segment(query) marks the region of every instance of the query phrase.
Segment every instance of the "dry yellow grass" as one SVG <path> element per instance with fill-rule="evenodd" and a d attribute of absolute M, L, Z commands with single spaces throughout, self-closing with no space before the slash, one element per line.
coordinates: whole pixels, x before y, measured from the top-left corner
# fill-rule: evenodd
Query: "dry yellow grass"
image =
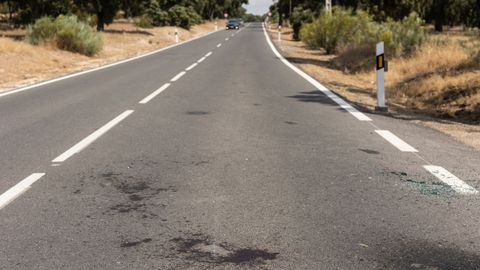
<path fill-rule="evenodd" d="M 60 50 L 51 44 L 43 44 L 39 46 L 34 46 L 22 41 L 15 41 L 11 38 L 1 37 L 2 35 L 18 37 L 25 34 L 25 30 L 0 31 L 0 73 L 0 92 L 6 90 L 26 85 L 94 67 L 120 60 L 170 45 L 175 43 L 175 27 L 161 27 L 149 29 L 136 28 L 132 23 L 114 23 L 106 27 L 106 32 L 101 34 L 104 41 L 103 51 L 93 57 L 88 57 L 78 54 Z M 189 39 L 214 30 L 214 22 L 208 22 L 203 24 L 194 26 L 190 31 L 178 28 L 179 37 L 181 41 Z"/>

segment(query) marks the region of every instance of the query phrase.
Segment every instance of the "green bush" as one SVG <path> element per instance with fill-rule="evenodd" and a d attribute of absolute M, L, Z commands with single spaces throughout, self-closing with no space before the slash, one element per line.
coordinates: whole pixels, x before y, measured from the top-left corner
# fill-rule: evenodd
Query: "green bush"
<path fill-rule="evenodd" d="M 103 43 L 100 35 L 96 32 L 87 24 L 78 20 L 76 16 L 59 16 L 55 21 L 57 28 L 56 38 L 57 46 L 61 49 L 79 53 L 84 55 L 91 56 L 95 54 L 100 51 L 103 46 Z"/>
<path fill-rule="evenodd" d="M 150 20 L 152 25 L 155 26 L 164 26 L 169 24 L 170 20 L 169 13 L 161 9 L 160 4 L 155 0 L 149 0 L 147 3 L 146 9 L 145 11 L 146 15 Z"/>
<path fill-rule="evenodd" d="M 375 22 L 369 14 L 361 10 L 354 12 L 351 10 L 339 8 L 335 8 L 331 14 L 325 12 L 317 19 L 310 23 L 303 25 L 300 31 L 300 39 L 308 46 L 315 49 L 320 48 L 324 48 L 328 54 L 336 52 L 348 48 L 355 48 L 361 46 L 371 46 L 380 41 L 384 41 L 387 48 L 391 49 L 395 52 L 410 53 L 423 43 L 426 37 L 422 26 L 423 22 L 415 12 L 411 14 L 400 21 L 396 22 L 390 19 L 386 22 L 382 24 Z"/>
<path fill-rule="evenodd" d="M 359 35 L 354 31 L 355 27 L 355 17 L 350 10 L 335 8 L 332 13 L 325 12 L 316 20 L 309 24 L 305 24 L 300 31 L 300 39 L 308 46 L 312 48 L 317 48 L 321 47 L 325 49 L 328 54 L 336 52 L 340 48 L 357 41 L 354 35 Z"/>
<path fill-rule="evenodd" d="M 54 20 L 49 17 L 42 18 L 36 21 L 34 25 L 28 27 L 27 40 L 31 43 L 36 45 L 42 42 L 50 39 L 54 39 L 58 48 L 90 56 L 94 55 L 102 49 L 103 43 L 100 35 L 96 32 L 87 24 L 78 20 L 77 16 L 65 16 L 61 15 Z"/>
<path fill-rule="evenodd" d="M 193 7 L 187 7 L 178 5 L 174 5 L 176 6 L 171 7 L 168 12 L 170 19 L 170 25 L 177 26 L 179 26 L 186 29 L 190 29 L 191 26 L 196 24 L 201 23 L 202 19 L 194 9 Z"/>
<path fill-rule="evenodd" d="M 389 44 L 384 40 L 386 44 L 392 47 L 396 50 L 408 54 L 413 52 L 421 45 L 422 45 L 426 38 L 425 32 L 422 26 L 424 22 L 420 18 L 415 12 L 411 13 L 411 14 L 400 21 L 396 22 L 390 19 L 386 23 L 387 28 L 391 31 L 392 35 L 391 43 Z"/>
<path fill-rule="evenodd" d="M 29 25 L 27 28 L 27 41 L 34 45 L 38 45 L 40 43 L 53 38 L 57 32 L 57 28 L 54 20 L 50 17 L 42 17 L 36 21 L 34 25 Z"/>
<path fill-rule="evenodd" d="M 305 9 L 301 6 L 294 8 L 290 21 L 292 26 L 293 32 L 293 38 L 296 40 L 300 40 L 300 30 L 303 24 L 312 22 L 314 18 L 314 16 L 313 12 L 309 9 Z"/>
<path fill-rule="evenodd" d="M 152 19 L 149 17 L 144 15 L 144 16 L 139 17 L 134 19 L 134 25 L 141 28 L 153 28 L 153 26 Z"/>

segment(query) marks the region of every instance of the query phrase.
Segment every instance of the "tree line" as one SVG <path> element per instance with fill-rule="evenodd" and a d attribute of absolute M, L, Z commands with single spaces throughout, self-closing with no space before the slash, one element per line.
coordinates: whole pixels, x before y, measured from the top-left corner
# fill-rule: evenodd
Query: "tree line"
<path fill-rule="evenodd" d="M 380 0 L 332 0 L 332 4 L 335 5 L 354 9 L 352 10 L 361 9 L 367 11 L 378 21 L 385 21 L 388 17 L 396 20 L 400 20 L 413 12 L 415 12 L 428 23 L 434 24 L 437 31 L 442 31 L 444 26 L 463 25 L 469 27 L 480 27 L 480 0 Z M 286 18 L 292 23 L 296 20 L 301 20 L 311 14 L 318 16 L 325 3 L 325 0 L 280 0 L 269 8 L 271 11 L 279 15 L 278 19 L 281 23 Z M 299 16 L 304 18 L 298 18 Z"/>
<path fill-rule="evenodd" d="M 31 24 L 41 17 L 47 16 L 56 17 L 63 14 L 74 14 L 79 17 L 94 16 L 96 21 L 96 27 L 98 31 L 103 31 L 106 24 L 111 23 L 120 10 L 126 18 L 142 16 L 148 16 L 150 20 L 158 25 L 175 24 L 182 26 L 182 21 L 189 20 L 194 17 L 194 22 L 198 22 L 197 18 L 212 20 L 216 18 L 223 18 L 224 13 L 228 13 L 230 17 L 241 17 L 245 15 L 245 10 L 241 5 L 248 4 L 248 0 L 0 0 L 0 8 L 8 13 L 8 21 L 18 26 Z"/>

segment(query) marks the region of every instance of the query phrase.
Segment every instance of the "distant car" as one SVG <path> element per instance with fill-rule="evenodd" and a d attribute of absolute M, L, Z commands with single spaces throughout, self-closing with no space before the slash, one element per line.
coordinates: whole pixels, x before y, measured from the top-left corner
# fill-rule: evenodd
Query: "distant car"
<path fill-rule="evenodd" d="M 242 24 L 241 20 L 237 19 L 232 19 L 228 20 L 226 27 L 228 30 L 233 29 L 239 29 L 242 25 Z"/>

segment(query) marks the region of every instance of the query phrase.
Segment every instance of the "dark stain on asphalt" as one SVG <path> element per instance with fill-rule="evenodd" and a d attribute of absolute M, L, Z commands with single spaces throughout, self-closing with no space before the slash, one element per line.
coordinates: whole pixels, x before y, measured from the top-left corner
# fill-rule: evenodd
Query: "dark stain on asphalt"
<path fill-rule="evenodd" d="M 252 104 L 255 106 L 261 106 L 261 104 L 257 103 Z"/>
<path fill-rule="evenodd" d="M 299 123 L 292 121 L 284 121 L 284 123 L 291 125 L 296 125 Z"/>
<path fill-rule="evenodd" d="M 190 115 L 194 115 L 198 116 L 205 115 L 209 114 L 209 112 L 205 111 L 187 111 L 186 114 Z"/>
<path fill-rule="evenodd" d="M 130 241 L 121 243 L 120 247 L 124 248 L 128 248 L 137 246 L 144 243 L 148 243 L 152 241 L 152 239 L 150 238 L 145 238 L 145 239 L 138 241 Z"/>
<path fill-rule="evenodd" d="M 455 245 L 438 241 L 434 242 L 423 240 L 407 240 L 403 238 L 401 239 L 393 239 L 385 243 L 379 243 L 371 251 L 373 256 L 377 258 L 376 260 L 383 264 L 383 269 L 394 269 L 405 270 L 409 269 L 432 270 L 476 270 L 480 269 L 480 253 L 474 248 L 459 247 Z"/>
<path fill-rule="evenodd" d="M 147 211 L 146 210 L 146 204 L 144 203 L 121 203 L 110 207 L 109 209 L 112 210 L 117 211 L 120 213 L 128 213 L 132 211 L 143 212 Z"/>
<path fill-rule="evenodd" d="M 145 198 L 137 194 L 133 194 L 129 196 L 129 199 L 133 201 L 141 201 Z"/>
<path fill-rule="evenodd" d="M 213 264 L 227 264 L 229 263 L 239 265 L 247 265 L 251 266 L 265 263 L 267 261 L 276 259 L 279 253 L 270 252 L 266 250 L 253 248 L 236 248 L 224 243 L 214 243 L 211 238 L 200 234 L 195 234 L 188 238 L 183 238 L 181 237 L 172 239 L 171 241 L 177 244 L 177 251 L 187 257 L 187 259 L 199 262 Z"/>
<path fill-rule="evenodd" d="M 357 150 L 364 152 L 368 154 L 372 154 L 377 155 L 381 153 L 379 152 L 374 150 L 366 149 L 360 149 L 360 148 Z"/>

